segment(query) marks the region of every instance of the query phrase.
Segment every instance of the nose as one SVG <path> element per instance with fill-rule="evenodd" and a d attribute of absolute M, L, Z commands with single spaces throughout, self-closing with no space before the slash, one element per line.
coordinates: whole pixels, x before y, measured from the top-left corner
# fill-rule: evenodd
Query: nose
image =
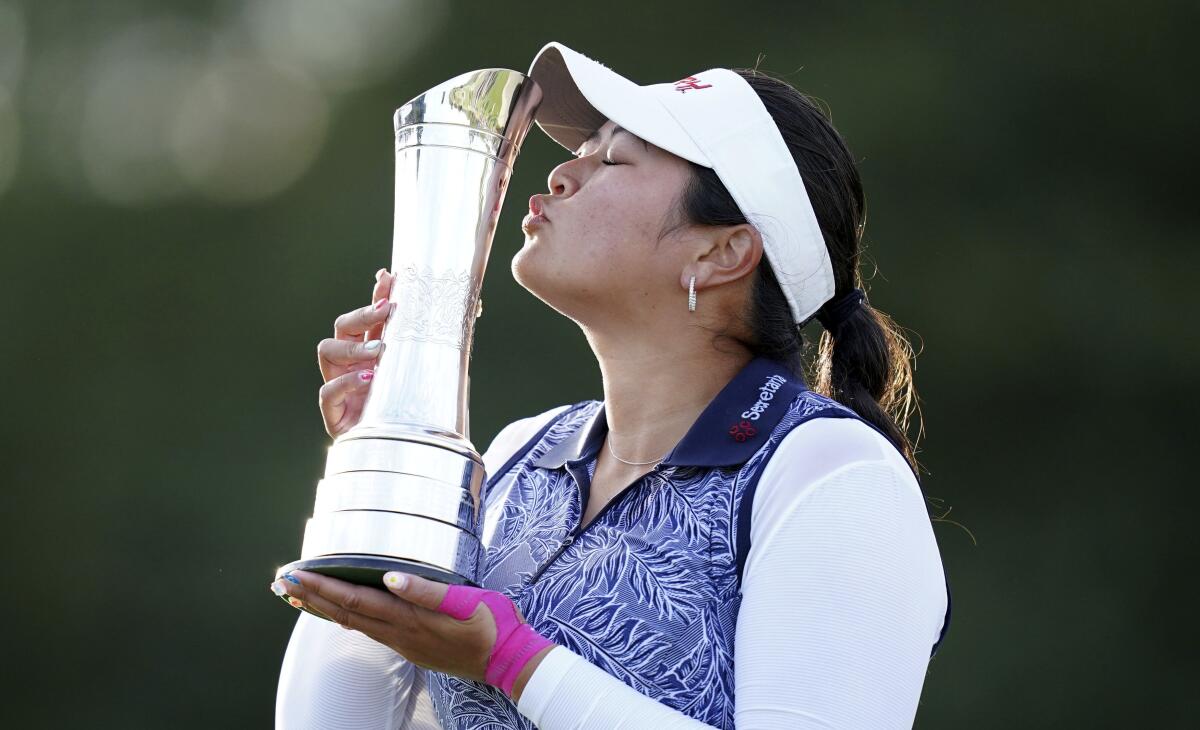
<path fill-rule="evenodd" d="M 550 193 L 557 197 L 565 197 L 575 192 L 579 188 L 572 164 L 578 160 L 573 159 L 562 163 L 553 168 L 548 176 L 547 183 Z"/>

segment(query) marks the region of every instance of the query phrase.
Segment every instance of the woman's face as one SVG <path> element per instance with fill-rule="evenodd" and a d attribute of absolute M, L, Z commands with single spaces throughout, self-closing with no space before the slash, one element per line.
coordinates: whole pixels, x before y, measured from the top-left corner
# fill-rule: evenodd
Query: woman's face
<path fill-rule="evenodd" d="M 606 320 L 635 321 L 653 317 L 656 309 L 669 301 L 686 302 L 686 291 L 679 284 L 689 253 L 677 244 L 681 236 L 672 235 L 658 242 L 661 229 L 673 220 L 676 202 L 690 174 L 687 161 L 625 131 L 613 132 L 618 127 L 610 120 L 576 151 L 576 157 L 555 167 L 547 178 L 551 194 L 540 196 L 546 221 L 527 229 L 525 246 L 513 257 L 512 268 L 516 281 L 555 309 L 580 323 L 600 323 Z"/>

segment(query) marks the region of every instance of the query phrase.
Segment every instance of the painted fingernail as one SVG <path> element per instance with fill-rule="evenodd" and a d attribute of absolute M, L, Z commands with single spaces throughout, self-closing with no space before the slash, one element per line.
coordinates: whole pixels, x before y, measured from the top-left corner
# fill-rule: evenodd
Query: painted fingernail
<path fill-rule="evenodd" d="M 375 339 L 366 342 L 363 346 L 364 350 L 368 352 L 374 352 L 378 350 L 381 345 L 381 340 Z"/>
<path fill-rule="evenodd" d="M 286 590 L 282 585 L 281 581 L 277 580 L 270 584 L 270 587 L 273 593 L 278 596 L 282 596 L 286 595 Z"/>
<path fill-rule="evenodd" d="M 301 584 L 298 578 L 294 576 L 290 573 L 285 573 L 282 577 L 292 583 L 297 585 Z"/>
<path fill-rule="evenodd" d="M 296 608 L 303 608 L 303 602 L 298 599 L 294 597 L 290 597 L 288 600 L 289 604 Z"/>
<path fill-rule="evenodd" d="M 389 303 L 388 299 L 384 298 L 375 303 L 374 308 L 376 310 L 381 310 Z"/>
<path fill-rule="evenodd" d="M 359 372 L 359 379 L 364 382 L 368 382 L 372 380 L 374 374 L 372 370 L 364 370 Z"/>
<path fill-rule="evenodd" d="M 403 589 L 407 584 L 408 579 L 404 574 L 396 572 L 389 572 L 384 577 L 384 581 L 388 586 L 399 589 Z"/>

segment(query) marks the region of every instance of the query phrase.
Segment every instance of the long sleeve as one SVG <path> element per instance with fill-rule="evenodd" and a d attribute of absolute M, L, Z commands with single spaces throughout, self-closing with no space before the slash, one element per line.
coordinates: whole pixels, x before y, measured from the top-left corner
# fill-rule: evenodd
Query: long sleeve
<path fill-rule="evenodd" d="M 350 631 L 301 611 L 291 635 L 280 672 L 276 702 L 276 727 L 282 730 L 306 730 L 312 728 L 439 730 L 425 683 L 425 670 L 410 663 L 393 650 L 356 631 Z M 496 436 L 482 457 L 488 474 L 499 468 L 552 417 L 566 408 L 560 407 L 507 424 Z"/>
<path fill-rule="evenodd" d="M 407 727 L 415 729 L 422 726 L 407 722 L 410 712 L 410 691 L 417 668 L 392 650 L 359 632 L 347 630 L 301 611 L 294 629 L 282 665 L 276 701 L 276 727 L 289 729 L 312 728 L 358 728 L 374 730 Z"/>
<path fill-rule="evenodd" d="M 903 459 L 871 428 L 852 419 L 814 419 L 789 432 L 765 467 L 753 500 L 750 551 L 747 556 L 735 640 L 735 725 L 742 729 L 861 727 L 912 727 L 932 645 L 939 635 L 947 602 L 941 562 L 919 486 Z M 542 730 L 591 729 L 661 730 L 708 727 L 641 694 L 561 645 L 550 652 L 532 675 L 519 700 L 518 709 Z"/>

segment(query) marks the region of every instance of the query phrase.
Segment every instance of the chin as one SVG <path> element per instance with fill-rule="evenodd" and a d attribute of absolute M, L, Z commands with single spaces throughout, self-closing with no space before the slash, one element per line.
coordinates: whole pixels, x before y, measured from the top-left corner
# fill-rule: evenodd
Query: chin
<path fill-rule="evenodd" d="M 547 258 L 532 239 L 527 239 L 525 245 L 515 253 L 511 261 L 511 269 L 513 277 L 519 284 L 540 298 L 542 291 L 547 288 L 547 282 L 554 279 L 553 272 L 547 270 Z"/>
<path fill-rule="evenodd" d="M 527 242 L 526 246 L 519 250 L 512 259 L 511 268 L 513 278 L 524 288 L 548 306 L 570 318 L 570 297 L 572 293 L 572 281 L 560 271 L 553 270 L 547 257 L 542 256 L 535 250 L 531 250 L 531 244 Z"/>

